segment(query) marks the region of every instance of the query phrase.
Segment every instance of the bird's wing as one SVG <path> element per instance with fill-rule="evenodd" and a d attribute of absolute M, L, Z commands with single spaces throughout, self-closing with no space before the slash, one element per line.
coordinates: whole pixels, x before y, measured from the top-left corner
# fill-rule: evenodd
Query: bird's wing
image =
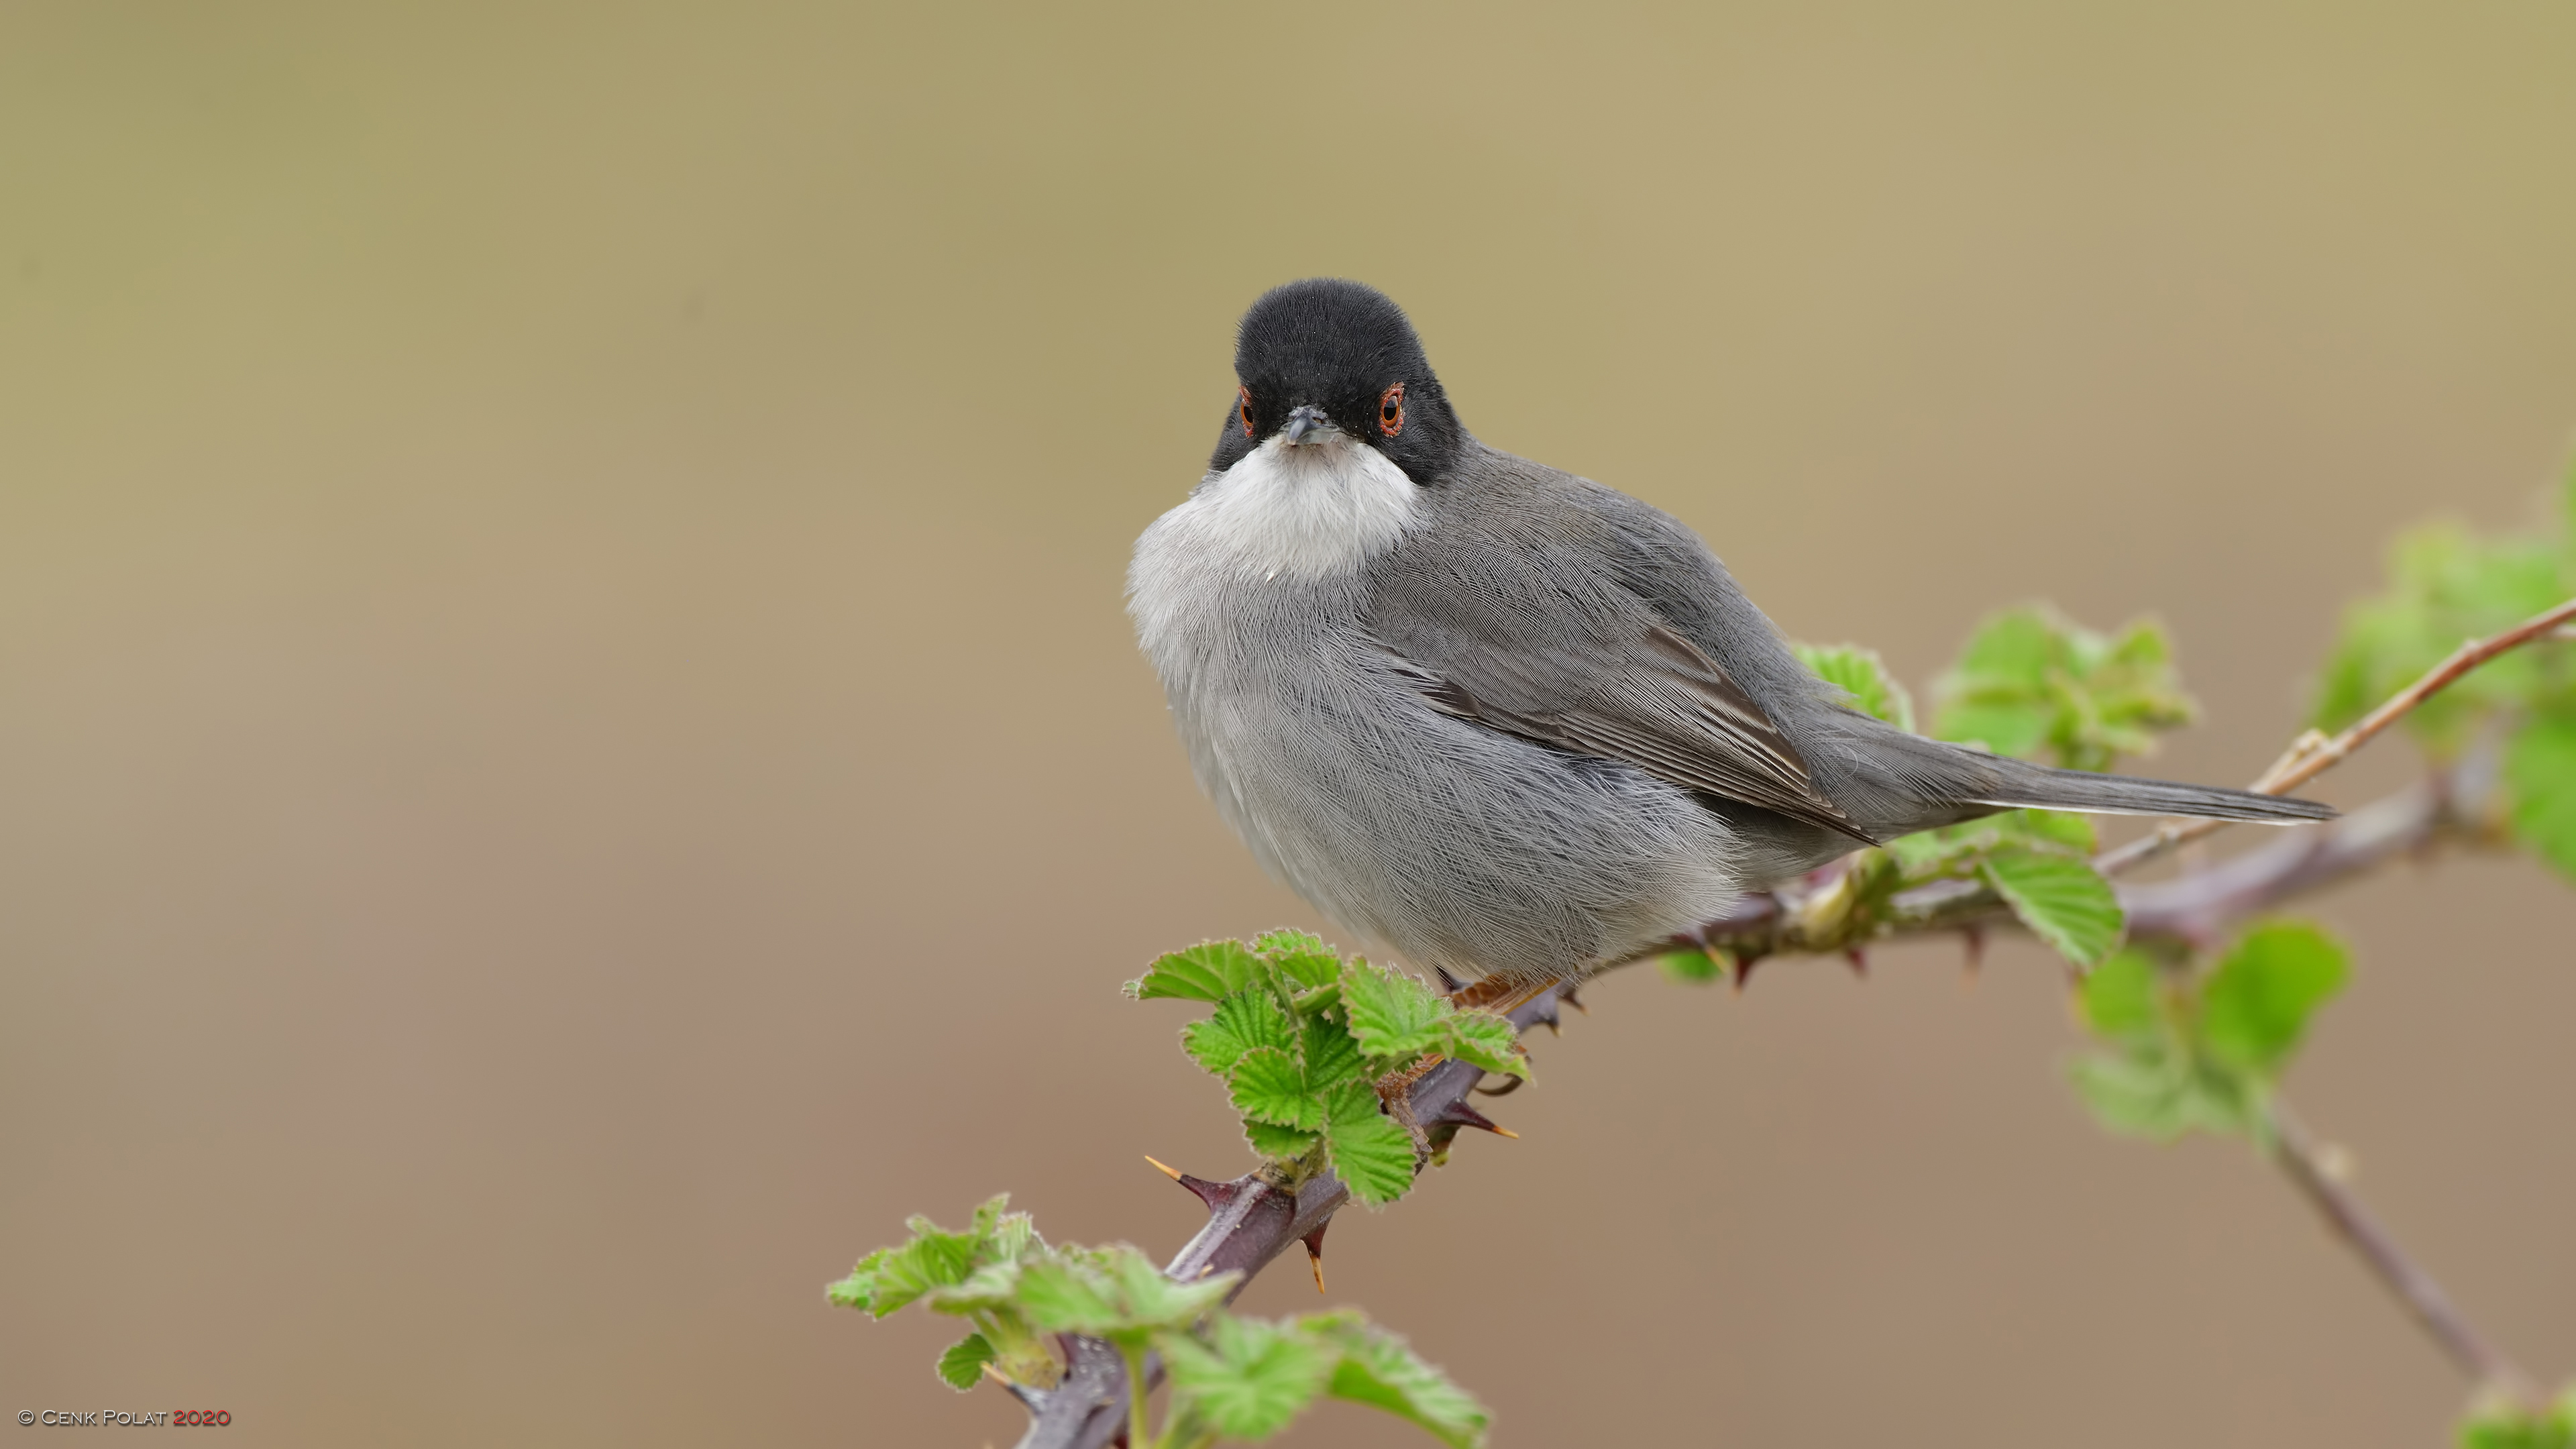
<path fill-rule="evenodd" d="M 1367 612 L 1369 633 L 1436 709 L 1496 730 L 1574 751 L 1626 762 L 1678 786 L 1759 806 L 1866 841 L 1869 836 L 1818 786 L 1798 746 L 1744 686 L 1620 575 L 1617 540 L 1584 519 L 1572 519 L 1498 538 L 1459 537 L 1407 545 L 1412 556 L 1377 572 Z M 1498 549 L 1540 566 L 1497 569 Z"/>

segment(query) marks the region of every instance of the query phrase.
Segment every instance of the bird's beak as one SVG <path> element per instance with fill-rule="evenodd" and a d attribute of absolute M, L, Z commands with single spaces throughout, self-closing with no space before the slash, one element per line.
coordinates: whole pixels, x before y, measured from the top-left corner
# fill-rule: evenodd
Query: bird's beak
<path fill-rule="evenodd" d="M 1325 436 L 1339 431 L 1338 427 L 1318 408 L 1312 405 L 1301 405 L 1291 411 L 1283 431 L 1285 442 L 1291 446 L 1298 446 L 1311 434 L 1316 435 L 1316 442 L 1322 442 Z"/>

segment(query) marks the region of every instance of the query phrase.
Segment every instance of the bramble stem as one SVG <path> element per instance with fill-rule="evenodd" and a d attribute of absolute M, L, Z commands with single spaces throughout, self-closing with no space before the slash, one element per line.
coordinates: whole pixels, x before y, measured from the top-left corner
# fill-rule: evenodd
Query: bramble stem
<path fill-rule="evenodd" d="M 2538 1403 L 2535 1381 L 2498 1349 L 2462 1315 L 2436 1280 L 2406 1252 L 2325 1161 L 2306 1129 L 2276 1096 L 2267 1112 L 2272 1156 L 2292 1183 L 2445 1353 L 2478 1386 L 2504 1394 L 2527 1406 Z"/>

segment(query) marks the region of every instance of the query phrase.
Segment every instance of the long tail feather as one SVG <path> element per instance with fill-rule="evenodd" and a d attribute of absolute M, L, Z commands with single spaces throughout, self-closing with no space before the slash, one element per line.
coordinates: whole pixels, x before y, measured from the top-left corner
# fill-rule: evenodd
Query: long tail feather
<path fill-rule="evenodd" d="M 2335 819 L 2340 812 L 2321 802 L 2131 777 L 2063 770 L 2013 760 L 2000 772 L 1999 789 L 1977 803 L 2012 808 L 2042 808 L 2088 813 L 2194 817 L 2283 825 Z"/>

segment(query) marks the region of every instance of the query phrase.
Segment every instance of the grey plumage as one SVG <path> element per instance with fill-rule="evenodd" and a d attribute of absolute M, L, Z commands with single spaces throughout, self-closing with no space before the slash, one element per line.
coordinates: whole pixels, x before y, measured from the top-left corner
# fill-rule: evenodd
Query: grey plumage
<path fill-rule="evenodd" d="M 1476 443 L 1457 422 L 1400 314 L 1376 294 L 1346 283 L 1302 283 L 1268 296 L 1245 320 L 1240 408 L 1200 489 L 1141 537 L 1130 576 L 1131 606 L 1202 784 L 1263 865 L 1335 920 L 1425 967 L 1531 983 L 1574 976 L 1715 918 L 1738 899 L 1870 843 L 2015 806 L 2283 821 L 2324 818 L 2326 807 L 2224 790 L 2055 770 L 1912 736 L 1854 710 L 1800 663 L 1704 544 L 1678 521 L 1626 495 Z"/>

